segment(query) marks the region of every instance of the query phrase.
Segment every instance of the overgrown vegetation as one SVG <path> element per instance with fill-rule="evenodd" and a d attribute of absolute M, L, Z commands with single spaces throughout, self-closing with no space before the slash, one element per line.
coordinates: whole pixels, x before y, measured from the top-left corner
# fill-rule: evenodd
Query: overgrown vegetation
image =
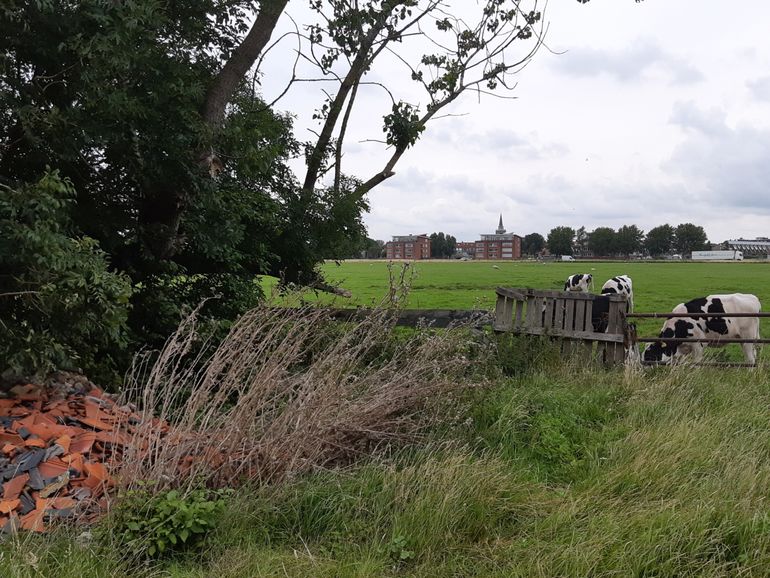
<path fill-rule="evenodd" d="M 95 379 L 112 377 L 108 373 L 116 368 L 109 354 L 119 353 L 126 344 L 125 327 L 129 310 L 128 303 L 132 290 L 128 276 L 110 270 L 108 258 L 94 239 L 77 234 L 71 214 L 76 193 L 71 182 L 54 171 L 47 174 L 35 184 L 15 189 L 0 185 L 0 273 L 0 372 L 8 369 L 19 374 L 46 373 L 54 369 L 82 368 Z"/>
<path fill-rule="evenodd" d="M 765 576 L 770 566 L 770 537 L 765 503 L 770 487 L 770 445 L 765 434 L 770 428 L 768 370 L 658 370 L 644 374 L 598 371 L 569 363 L 540 366 L 535 355 L 515 375 L 493 386 L 455 399 L 421 437 L 363 458 L 343 469 L 315 468 L 277 484 L 242 488 L 228 499 L 214 530 L 191 552 L 167 558 L 148 568 L 126 563 L 118 549 L 97 541 L 81 547 L 69 533 L 46 537 L 23 536 L 0 547 L 0 571 L 5 576 L 67 575 L 65 565 L 77 563 L 94 575 L 247 576 L 444 576 L 448 575 L 509 576 Z M 37 571 L 27 564 L 33 556 Z"/>

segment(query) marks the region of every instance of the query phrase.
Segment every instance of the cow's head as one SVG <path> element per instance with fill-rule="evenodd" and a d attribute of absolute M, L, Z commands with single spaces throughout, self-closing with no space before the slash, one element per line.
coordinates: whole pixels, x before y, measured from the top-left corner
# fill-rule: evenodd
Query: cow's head
<path fill-rule="evenodd" d="M 659 335 L 662 341 L 657 341 L 650 344 L 644 352 L 644 361 L 649 362 L 656 362 L 664 364 L 670 363 L 677 358 L 690 353 L 692 349 L 692 344 L 687 342 L 683 343 L 678 342 L 664 341 L 667 339 L 692 337 L 695 324 L 688 320 L 680 319 L 675 320 L 671 319 L 664 324 L 664 328 Z"/>

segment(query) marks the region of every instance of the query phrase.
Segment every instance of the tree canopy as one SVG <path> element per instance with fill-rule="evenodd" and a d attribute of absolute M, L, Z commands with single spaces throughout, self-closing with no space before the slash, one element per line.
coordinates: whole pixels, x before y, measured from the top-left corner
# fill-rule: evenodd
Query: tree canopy
<path fill-rule="evenodd" d="M 454 236 L 441 232 L 437 233 L 433 232 L 430 236 L 431 244 L 431 257 L 436 258 L 451 258 L 455 253 L 457 242 Z"/>
<path fill-rule="evenodd" d="M 615 247 L 615 251 L 620 254 L 627 256 L 641 251 L 643 247 L 644 236 L 644 232 L 635 225 L 623 225 L 616 231 Z"/>
<path fill-rule="evenodd" d="M 678 252 L 684 255 L 694 251 L 708 249 L 708 239 L 704 229 L 691 223 L 684 223 L 677 226 L 675 232 L 675 246 Z"/>
<path fill-rule="evenodd" d="M 660 226 L 655 227 L 648 232 L 644 244 L 650 255 L 655 256 L 665 255 L 673 250 L 675 230 L 671 225 L 665 224 Z"/>
<path fill-rule="evenodd" d="M 549 232 L 547 240 L 547 246 L 550 252 L 555 255 L 572 255 L 572 246 L 575 235 L 575 230 L 567 226 L 560 226 L 554 228 Z"/>
<path fill-rule="evenodd" d="M 614 229 L 607 227 L 598 227 L 588 235 L 588 248 L 597 256 L 607 256 L 611 255 L 615 252 L 617 235 Z"/>
<path fill-rule="evenodd" d="M 521 244 L 522 253 L 533 256 L 538 254 L 545 247 L 546 243 L 545 238 L 538 233 L 531 233 L 523 237 Z"/>

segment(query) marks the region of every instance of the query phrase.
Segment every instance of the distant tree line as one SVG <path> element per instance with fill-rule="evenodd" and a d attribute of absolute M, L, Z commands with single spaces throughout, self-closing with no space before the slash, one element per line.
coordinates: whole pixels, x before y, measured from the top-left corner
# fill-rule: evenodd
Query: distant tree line
<path fill-rule="evenodd" d="M 589 233 L 584 226 L 576 230 L 567 226 L 560 226 L 553 228 L 545 239 L 539 233 L 531 233 L 522 239 L 522 253 L 526 255 L 537 255 L 546 247 L 551 254 L 560 255 L 591 255 L 601 257 L 618 256 L 627 257 L 633 254 L 646 253 L 655 257 L 674 253 L 687 254 L 691 252 L 711 248 L 704 228 L 687 222 L 675 226 L 666 224 L 651 229 L 646 235 L 637 225 L 624 225 L 616 230 L 609 227 L 598 227 Z"/>
<path fill-rule="evenodd" d="M 523 255 L 536 256 L 547 248 L 550 253 L 556 255 L 589 255 L 599 257 L 628 257 L 634 254 L 648 254 L 655 257 L 676 253 L 687 255 L 693 251 L 709 249 L 710 245 L 705 231 L 702 226 L 698 226 L 691 223 L 683 223 L 676 226 L 666 224 L 655 227 L 646 233 L 634 224 L 621 226 L 617 230 L 610 227 L 598 227 L 589 233 L 584 226 L 576 230 L 567 226 L 557 226 L 550 230 L 547 237 L 535 232 L 526 235 L 522 238 L 521 249 Z M 443 232 L 430 234 L 432 258 L 451 258 L 457 253 L 457 241 L 455 237 Z M 350 257 L 370 259 L 384 257 L 386 253 L 384 241 L 366 238 L 351 252 Z"/>

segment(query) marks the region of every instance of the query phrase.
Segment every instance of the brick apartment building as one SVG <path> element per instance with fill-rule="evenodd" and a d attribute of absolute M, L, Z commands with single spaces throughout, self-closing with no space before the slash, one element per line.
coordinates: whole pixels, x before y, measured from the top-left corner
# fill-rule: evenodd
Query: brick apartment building
<path fill-rule="evenodd" d="M 503 225 L 502 215 L 500 215 L 499 225 L 494 234 L 481 234 L 481 240 L 475 242 L 475 259 L 502 260 L 512 260 L 521 258 L 521 237 L 512 233 L 507 233 Z"/>
<path fill-rule="evenodd" d="M 393 236 L 392 240 L 386 244 L 386 255 L 388 259 L 394 259 L 417 260 L 429 259 L 431 255 L 431 241 L 426 233 L 421 235 Z"/>
<path fill-rule="evenodd" d="M 472 257 L 475 255 L 476 242 L 456 242 L 456 251 L 464 253 Z"/>

